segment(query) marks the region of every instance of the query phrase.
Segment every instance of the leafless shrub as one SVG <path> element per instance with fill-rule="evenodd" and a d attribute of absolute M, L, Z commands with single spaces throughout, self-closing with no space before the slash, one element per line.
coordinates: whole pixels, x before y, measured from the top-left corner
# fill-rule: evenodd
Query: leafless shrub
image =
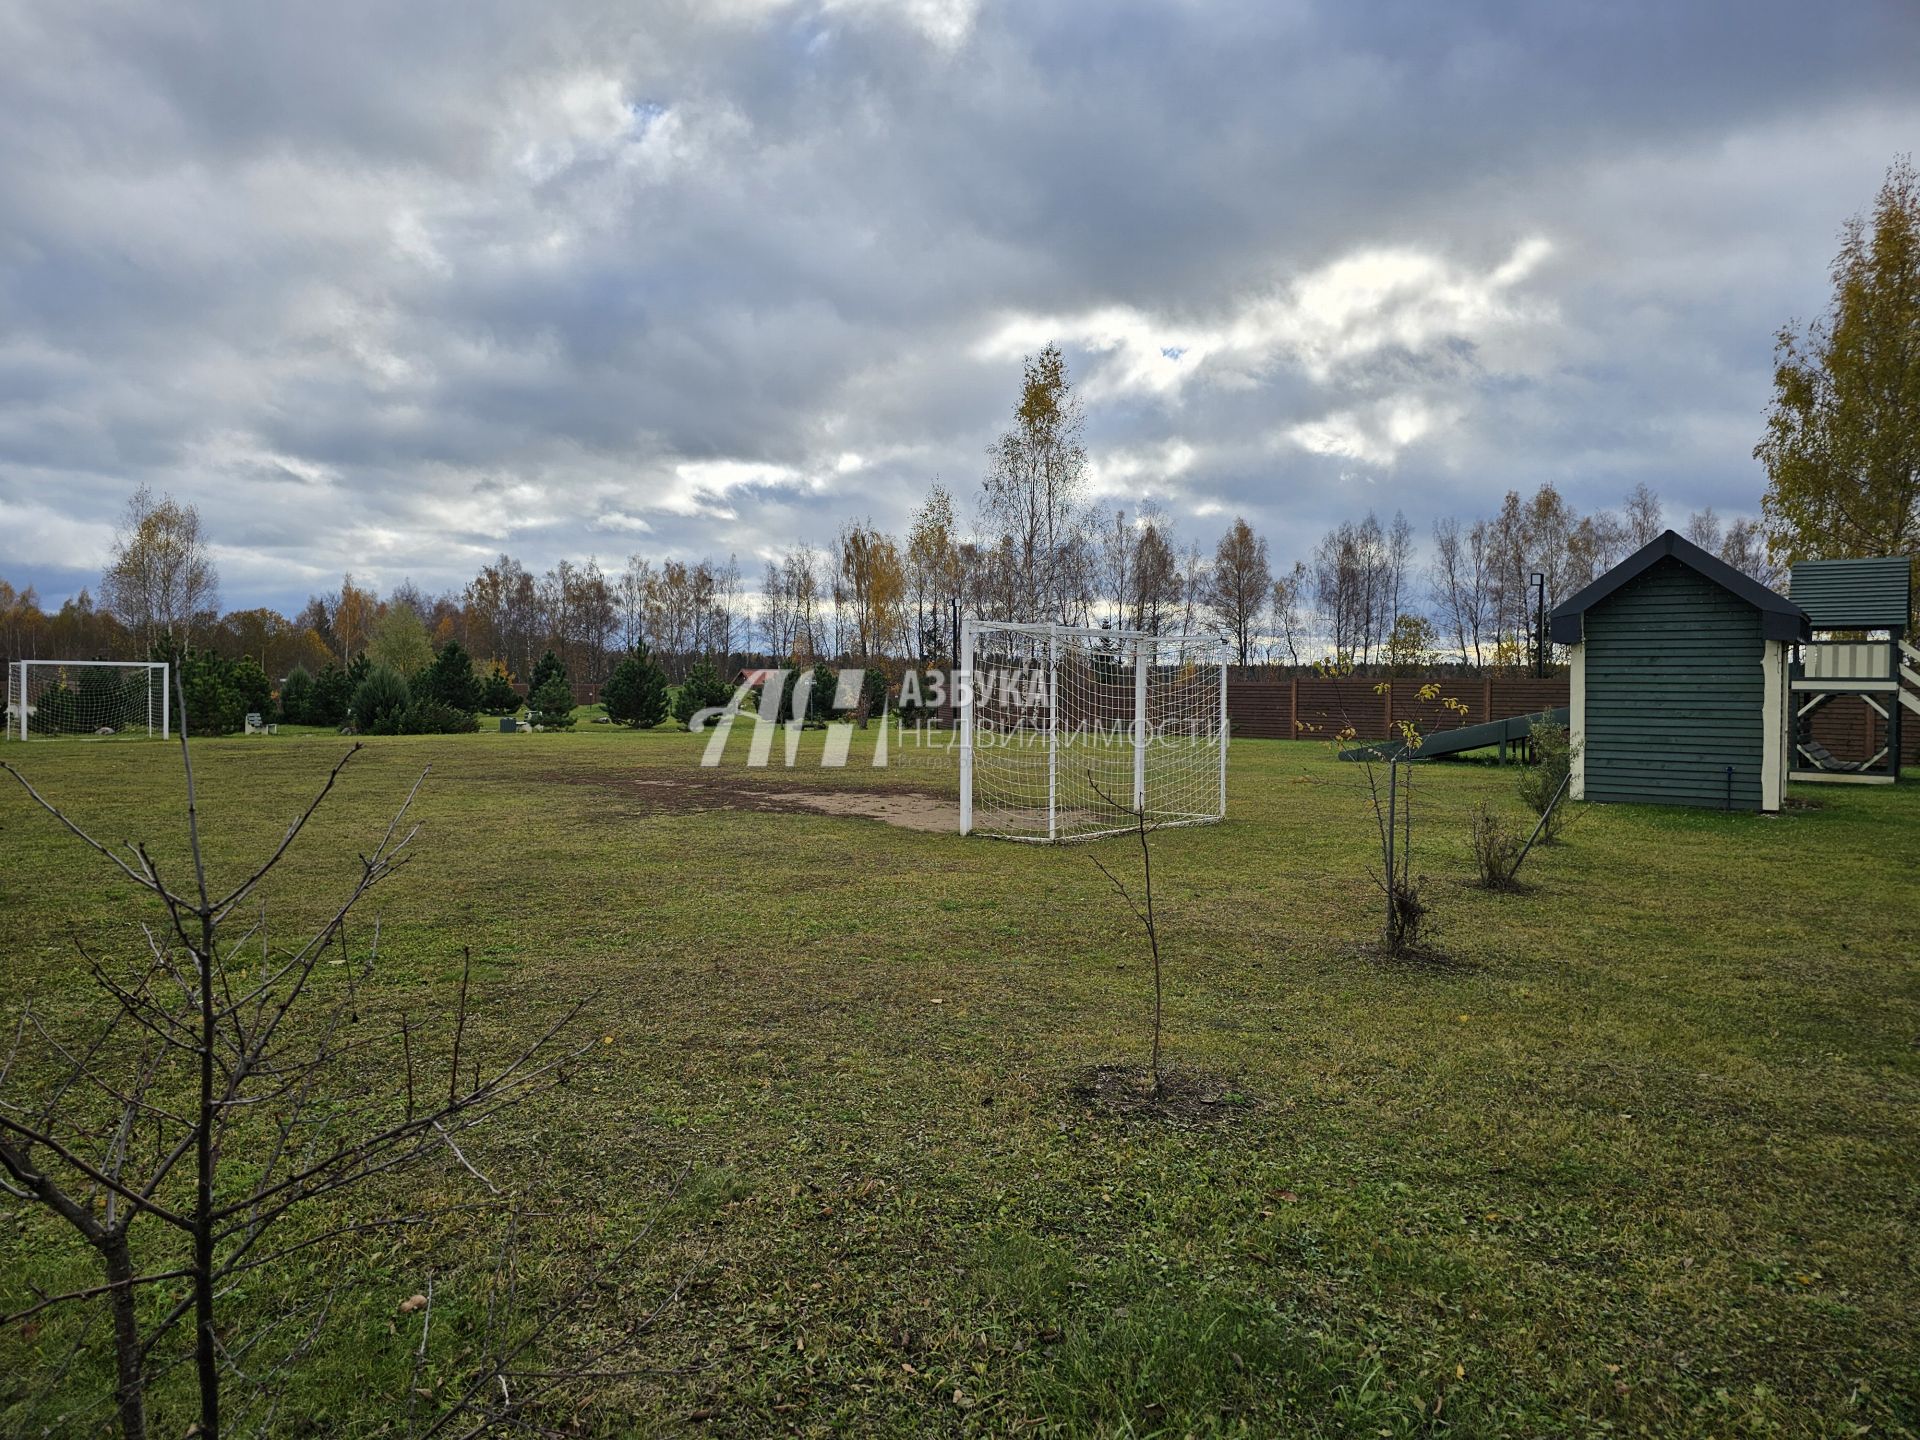
<path fill-rule="evenodd" d="M 1480 885 L 1488 890 L 1508 890 L 1514 887 L 1514 875 L 1523 852 L 1523 840 L 1519 832 L 1489 806 L 1483 802 L 1475 804 L 1471 813 L 1471 845 Z"/>

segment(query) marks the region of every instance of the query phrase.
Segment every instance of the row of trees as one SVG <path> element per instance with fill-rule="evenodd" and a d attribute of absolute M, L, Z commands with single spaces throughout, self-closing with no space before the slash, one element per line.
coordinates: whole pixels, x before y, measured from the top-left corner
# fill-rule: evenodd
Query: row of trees
<path fill-rule="evenodd" d="M 1450 516 L 1435 523 L 1426 562 L 1417 560 L 1413 530 L 1401 513 L 1384 525 L 1373 512 L 1325 534 L 1311 557 L 1274 581 L 1270 655 L 1296 665 L 1312 660 L 1323 645 L 1344 661 L 1418 667 L 1446 658 L 1477 668 L 1523 665 L 1538 642 L 1539 618 L 1667 528 L 1660 499 L 1644 483 L 1636 486 L 1621 508 L 1580 516 L 1551 485 L 1542 485 L 1530 499 L 1509 491 L 1496 514 L 1464 524 Z M 1753 520 L 1723 523 L 1710 508 L 1693 514 L 1681 529 L 1688 538 L 1763 584 L 1776 585 L 1782 579 Z"/>
<path fill-rule="evenodd" d="M 541 654 L 551 651 L 572 677 L 602 686 L 622 659 L 643 647 L 671 685 L 685 681 L 702 664 L 724 676 L 744 657 L 940 663 L 951 654 L 953 615 L 1118 626 L 1158 633 L 1220 631 L 1241 663 L 1309 664 L 1327 653 L 1359 663 L 1425 663 L 1448 656 L 1477 667 L 1515 663 L 1532 642 L 1535 616 L 1531 574 L 1544 574 L 1548 609 L 1662 528 L 1661 502 L 1642 484 L 1620 509 L 1579 517 L 1551 485 L 1527 499 L 1511 492 L 1494 515 L 1465 524 L 1448 517 L 1435 526 L 1424 562 L 1406 517 L 1367 515 L 1327 531 L 1307 559 L 1276 575 L 1266 539 L 1237 517 L 1210 548 L 1179 535 L 1162 511 L 1060 507 L 1072 488 L 1055 477 L 1037 505 L 1059 512 L 1025 532 L 1034 507 L 990 497 L 981 518 L 1015 516 L 1022 533 L 959 532 L 953 495 L 934 484 L 902 540 L 865 521 L 848 522 L 824 549 L 803 543 L 766 561 L 756 595 L 746 593 L 737 565 L 630 558 L 618 573 L 565 560 L 538 577 L 508 554 L 487 565 L 460 591 L 431 595 L 406 582 L 384 597 L 349 577 L 290 618 L 264 607 L 186 621 L 197 651 L 231 660 L 250 656 L 277 683 L 297 672 L 344 703 L 344 672 L 360 659 L 410 677 L 453 647 L 472 661 L 475 685 L 531 679 Z M 33 597 L 0 581 L 0 648 L 12 655 L 131 656 L 149 653 L 143 630 L 82 592 L 48 617 Z M 1742 520 L 1726 526 L 1707 510 L 1687 523 L 1691 537 L 1767 584 L 1778 579 L 1755 524 Z M 1044 608 L 1027 586 L 1052 596 Z"/>

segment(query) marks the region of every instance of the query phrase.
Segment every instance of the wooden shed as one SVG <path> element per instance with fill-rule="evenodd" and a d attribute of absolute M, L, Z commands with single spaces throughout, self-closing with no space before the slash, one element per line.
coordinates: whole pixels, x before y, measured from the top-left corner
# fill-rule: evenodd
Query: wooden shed
<path fill-rule="evenodd" d="M 1577 799 L 1771 811 L 1779 809 L 1788 773 L 1788 648 L 1809 635 L 1808 617 L 1797 606 L 1669 530 L 1553 610 L 1552 640 L 1571 648 L 1570 731 L 1578 747 L 1569 792 Z"/>

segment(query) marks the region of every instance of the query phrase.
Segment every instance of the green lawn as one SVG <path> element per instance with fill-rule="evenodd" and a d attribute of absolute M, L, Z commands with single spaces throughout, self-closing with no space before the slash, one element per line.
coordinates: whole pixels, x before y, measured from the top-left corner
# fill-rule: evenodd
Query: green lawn
<path fill-rule="evenodd" d="M 1361 771 L 1306 743 L 1236 742 L 1227 824 L 1156 836 L 1170 1055 L 1253 1101 L 1219 1124 L 1171 1125 L 1092 1112 L 1072 1092 L 1089 1066 L 1144 1059 L 1150 981 L 1139 931 L 1091 860 L 1135 868 L 1128 841 L 1056 848 L 1009 845 L 794 809 L 779 788 L 953 790 L 947 757 L 897 747 L 890 769 L 699 772 L 700 737 L 582 725 L 572 734 L 374 739 L 272 891 L 279 926 L 319 912 L 426 762 L 419 858 L 376 898 L 385 960 L 362 1017 L 448 1014 L 462 944 L 473 946 L 481 1045 L 499 1050 L 589 996 L 581 1033 L 602 1040 L 588 1074 L 473 1138 L 466 1152 L 530 1211 L 519 1284 L 566 1302 L 556 1346 L 614 1336 L 677 1291 L 664 1313 L 555 1424 L 603 1434 L 1920 1435 L 1920 787 L 1798 787 L 1783 817 L 1595 807 L 1527 865 L 1525 894 L 1491 895 L 1470 886 L 1466 806 L 1484 797 L 1517 812 L 1512 771 L 1485 764 L 1423 767 L 1415 848 L 1451 967 L 1402 967 L 1375 959 Z M 409 1384 L 432 1391 L 456 1374 L 495 1272 L 498 1226 L 482 1219 L 316 1250 L 236 1301 L 263 1314 L 325 1283 L 342 1285 L 331 1323 L 278 1413 L 278 1434 L 401 1434 Z M 29 990 L 54 1014 L 93 1003 L 67 932 L 131 957 L 146 910 L 7 782 L 0 792 L 0 1015 L 8 1033 Z M 221 875 L 270 846 L 346 741 L 286 735 L 198 744 L 204 824 Z M 144 837 L 177 863 L 179 770 L 169 748 L 68 742 L 0 749 L 104 838 Z M 0 1433 L 97 1434 L 109 1415 L 99 1347 L 70 1362 L 80 1315 L 0 1332 Z M 0 1313 L 91 1276 L 60 1228 L 14 1207 L 0 1211 Z M 343 1205 L 344 1211 L 475 1192 L 451 1162 Z M 438 1301 L 427 1365 L 411 1375 L 419 1327 L 396 1307 L 432 1277 Z M 574 1280 L 642 1231 L 631 1260 L 582 1294 Z M 163 1392 L 155 1434 L 181 1434 L 186 1374 Z"/>

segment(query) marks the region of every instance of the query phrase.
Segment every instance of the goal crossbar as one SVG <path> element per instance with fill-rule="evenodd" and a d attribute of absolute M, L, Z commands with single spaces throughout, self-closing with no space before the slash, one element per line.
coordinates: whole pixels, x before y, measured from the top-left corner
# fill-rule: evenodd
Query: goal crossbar
<path fill-rule="evenodd" d="M 1142 816 L 1154 827 L 1218 822 L 1225 814 L 1227 648 L 1219 637 L 1051 624 L 1007 623 L 970 619 L 962 621 L 959 666 L 961 833 L 1042 842 L 1098 838 L 1132 829 Z"/>

